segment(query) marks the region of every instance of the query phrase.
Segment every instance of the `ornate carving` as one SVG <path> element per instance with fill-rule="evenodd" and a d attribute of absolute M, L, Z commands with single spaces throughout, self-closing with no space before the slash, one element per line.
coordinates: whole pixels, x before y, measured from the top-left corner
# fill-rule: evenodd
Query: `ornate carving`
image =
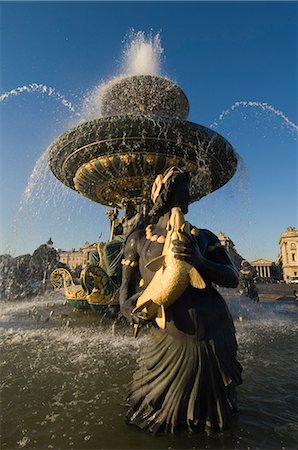
<path fill-rule="evenodd" d="M 150 198 L 151 187 L 156 175 L 155 168 L 163 172 L 174 164 L 183 166 L 185 161 L 162 154 L 148 154 L 142 155 L 131 153 L 129 154 L 118 154 L 103 156 L 94 159 L 79 168 L 74 178 L 74 184 L 76 189 L 82 194 L 100 203 L 112 206 L 120 206 L 121 202 L 124 197 L 134 200 L 137 203 L 141 203 L 144 199 L 148 202 Z M 197 168 L 196 163 L 188 162 L 188 170 L 195 175 Z M 125 176 L 122 175 L 125 171 Z"/>
<path fill-rule="evenodd" d="M 64 288 L 64 294 L 67 299 L 80 300 L 86 300 L 86 294 L 80 285 L 78 286 L 74 284 L 72 277 L 69 271 L 63 268 L 58 268 L 51 273 L 50 280 L 55 289 L 59 289 Z"/>
<path fill-rule="evenodd" d="M 118 296 L 119 296 L 117 288 L 110 278 L 102 268 L 94 265 L 95 266 L 88 266 L 83 269 L 81 273 L 81 278 L 82 286 L 76 285 L 74 283 L 71 275 L 69 271 L 62 268 L 54 270 L 51 275 L 51 284 L 57 289 L 64 288 L 64 294 L 67 299 L 72 300 L 87 300 L 85 301 L 92 304 L 111 305 L 117 305 L 119 302 Z"/>
<path fill-rule="evenodd" d="M 81 279 L 82 285 L 86 293 L 86 296 L 88 303 L 97 304 L 107 305 L 118 304 L 117 287 L 111 279 L 103 269 L 103 268 L 95 265 L 84 267 L 81 273 Z"/>

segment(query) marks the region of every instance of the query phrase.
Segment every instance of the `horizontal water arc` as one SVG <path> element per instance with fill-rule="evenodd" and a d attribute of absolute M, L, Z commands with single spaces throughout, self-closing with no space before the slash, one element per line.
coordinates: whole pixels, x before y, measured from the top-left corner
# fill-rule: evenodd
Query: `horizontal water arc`
<path fill-rule="evenodd" d="M 28 84 L 30 85 L 23 85 L 4 93 L 0 95 L 0 102 L 1 102 L 12 96 L 17 96 L 23 93 L 37 92 L 41 94 L 46 94 L 51 97 L 54 97 L 60 101 L 62 105 L 69 109 L 69 110 L 77 115 L 81 115 L 75 110 L 75 108 L 69 100 L 65 98 L 65 96 L 52 87 L 47 86 L 43 84 L 33 83 Z"/>
<path fill-rule="evenodd" d="M 271 105 L 267 103 L 254 101 L 236 101 L 232 106 L 227 109 L 222 111 L 217 120 L 212 123 L 209 127 L 214 129 L 218 126 L 220 121 L 224 120 L 226 116 L 235 110 L 240 107 L 255 107 L 260 108 L 265 111 L 271 112 L 282 119 L 288 127 L 292 128 L 296 131 L 298 131 L 298 125 L 291 121 L 282 111 L 278 110 Z"/>

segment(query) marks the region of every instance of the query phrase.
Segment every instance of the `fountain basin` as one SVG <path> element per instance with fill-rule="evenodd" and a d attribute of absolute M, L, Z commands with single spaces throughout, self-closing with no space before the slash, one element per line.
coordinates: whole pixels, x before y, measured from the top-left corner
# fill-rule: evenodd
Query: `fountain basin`
<path fill-rule="evenodd" d="M 192 176 L 191 191 L 191 202 L 195 201 L 226 184 L 234 175 L 237 165 L 237 157 L 230 143 L 217 133 L 201 125 L 174 118 L 164 118 L 145 115 L 124 115 L 105 117 L 83 123 L 61 135 L 49 148 L 49 165 L 55 177 L 67 186 L 98 203 L 111 206 L 118 206 L 124 197 L 132 199 L 137 203 L 149 200 L 152 183 L 157 174 L 174 165 L 185 166 Z"/>
<path fill-rule="evenodd" d="M 164 77 L 149 75 L 135 75 L 115 79 L 106 84 L 102 90 L 101 101 L 101 111 L 103 116 L 112 116 L 122 114 L 143 114 L 161 117 L 168 117 L 182 119 L 186 119 L 189 112 L 189 103 L 187 97 L 179 86 L 172 81 Z"/>

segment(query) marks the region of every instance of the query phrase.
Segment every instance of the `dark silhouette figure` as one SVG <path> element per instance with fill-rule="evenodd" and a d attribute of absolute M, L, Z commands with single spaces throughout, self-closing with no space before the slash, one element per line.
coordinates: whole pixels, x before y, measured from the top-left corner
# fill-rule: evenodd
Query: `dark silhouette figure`
<path fill-rule="evenodd" d="M 247 297 L 256 302 L 259 302 L 259 295 L 258 290 L 255 283 L 256 277 L 254 272 L 254 268 L 245 260 L 243 260 L 241 264 L 241 269 L 239 272 L 239 280 L 240 290 L 241 294 Z"/>

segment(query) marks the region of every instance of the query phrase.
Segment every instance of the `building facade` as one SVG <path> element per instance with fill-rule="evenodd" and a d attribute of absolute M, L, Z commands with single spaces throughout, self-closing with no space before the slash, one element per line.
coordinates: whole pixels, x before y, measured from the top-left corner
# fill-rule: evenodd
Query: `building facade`
<path fill-rule="evenodd" d="M 295 281 L 295 276 L 297 281 L 298 279 L 298 231 L 295 227 L 288 227 L 281 235 L 279 241 L 280 248 L 280 252 L 279 259 L 282 265 L 283 278 L 286 283 L 290 283 Z"/>
<path fill-rule="evenodd" d="M 233 263 L 238 270 L 240 270 L 241 266 L 241 262 L 242 262 L 244 258 L 238 253 L 232 240 L 221 231 L 220 231 L 218 235 L 217 236 L 221 244 L 221 245 L 225 247 Z"/>
<path fill-rule="evenodd" d="M 92 243 L 86 242 L 82 248 L 78 250 L 73 249 L 69 251 L 58 250 L 59 258 L 60 262 L 61 262 L 67 265 L 70 270 L 74 270 L 75 269 L 79 266 L 83 267 L 87 264 L 90 252 L 96 250 L 97 248 L 97 243 Z"/>
<path fill-rule="evenodd" d="M 74 270 L 77 266 L 82 265 L 82 251 L 73 249 L 70 251 L 66 251 L 60 250 L 58 251 L 59 255 L 59 261 L 66 265 L 70 270 Z"/>
<path fill-rule="evenodd" d="M 273 266 L 274 262 L 266 259 L 261 258 L 251 262 L 249 263 L 255 268 L 256 274 L 259 278 L 266 279 L 272 278 L 273 276 Z"/>

